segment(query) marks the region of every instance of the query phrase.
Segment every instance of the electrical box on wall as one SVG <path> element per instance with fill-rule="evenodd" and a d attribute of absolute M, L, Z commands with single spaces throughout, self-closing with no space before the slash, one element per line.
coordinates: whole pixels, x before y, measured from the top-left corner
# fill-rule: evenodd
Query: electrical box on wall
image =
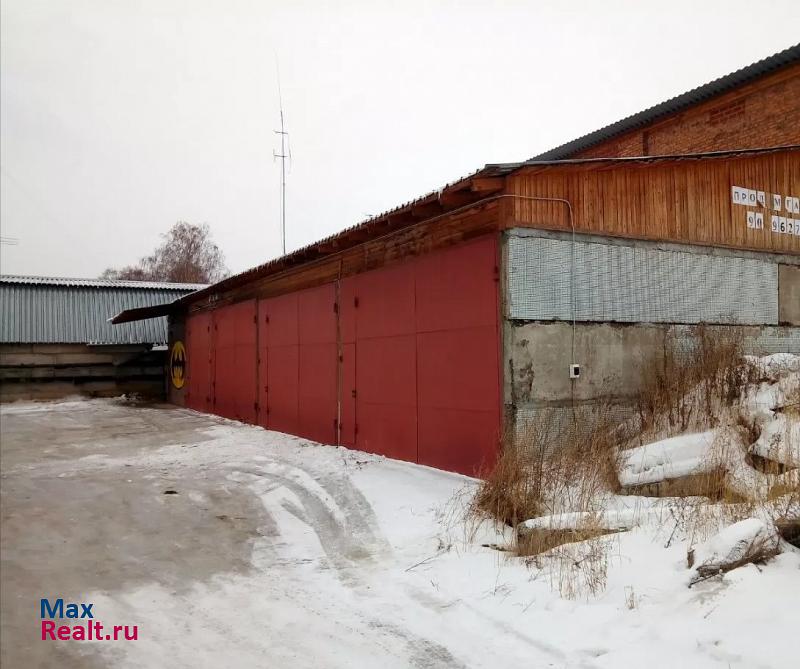
<path fill-rule="evenodd" d="M 576 379 L 580 378 L 581 368 L 580 364 L 573 363 L 569 367 L 569 379 Z"/>

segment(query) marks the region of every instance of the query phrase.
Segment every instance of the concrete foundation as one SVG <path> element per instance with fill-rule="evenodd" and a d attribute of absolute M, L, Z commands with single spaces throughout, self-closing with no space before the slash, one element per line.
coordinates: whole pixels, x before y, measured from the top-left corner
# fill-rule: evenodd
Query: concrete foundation
<path fill-rule="evenodd" d="M 633 400 L 641 389 L 646 367 L 653 359 L 662 359 L 668 347 L 683 349 L 692 347 L 693 329 L 684 325 L 644 324 L 576 323 L 575 328 L 568 322 L 506 322 L 504 356 L 505 374 L 504 398 L 507 418 L 515 427 L 534 419 L 544 409 L 566 409 L 574 405 L 608 403 L 618 406 L 621 418 L 628 414 Z M 760 355 L 781 352 L 800 354 L 800 328 L 767 326 L 709 326 L 712 333 L 734 330 L 743 336 L 746 352 Z M 569 366 L 573 363 L 580 364 L 580 379 L 569 379 Z"/>
<path fill-rule="evenodd" d="M 164 368 L 166 360 L 166 350 L 152 350 L 151 344 L 115 345 L 56 344 L 2 344 L 0 348 L 0 401 L 6 402 L 22 399 L 51 399 L 77 394 L 94 397 L 103 397 L 134 393 L 153 398 L 164 397 Z"/>

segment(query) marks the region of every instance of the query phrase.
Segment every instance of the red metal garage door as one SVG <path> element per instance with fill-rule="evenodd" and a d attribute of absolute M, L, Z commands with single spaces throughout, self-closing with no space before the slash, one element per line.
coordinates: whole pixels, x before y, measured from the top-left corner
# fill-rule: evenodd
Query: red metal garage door
<path fill-rule="evenodd" d="M 214 412 L 222 416 L 251 423 L 256 423 L 257 387 L 256 305 L 255 299 L 216 309 L 213 313 L 215 351 L 214 362 Z"/>
<path fill-rule="evenodd" d="M 496 458 L 500 427 L 500 393 L 499 340 L 497 322 L 497 251 L 494 236 L 420 257 L 417 261 L 416 290 L 418 394 L 419 412 L 419 463 L 472 475 L 485 466 L 491 466 Z"/>
<path fill-rule="evenodd" d="M 354 301 L 355 329 L 356 427 L 355 442 L 358 449 L 412 462 L 417 462 L 417 417 L 414 270 L 412 263 L 378 270 L 356 276 Z"/>
<path fill-rule="evenodd" d="M 356 442 L 356 315 L 357 284 L 355 276 L 339 281 L 339 334 L 341 341 L 341 351 L 340 372 L 341 376 L 339 444 L 351 448 L 355 448 Z"/>
<path fill-rule="evenodd" d="M 337 325 L 335 284 L 327 284 L 322 286 L 300 292 L 298 298 L 298 434 L 321 443 L 337 444 Z"/>
<path fill-rule="evenodd" d="M 185 406 L 200 411 L 207 412 L 212 409 L 212 359 L 211 332 L 211 317 L 210 312 L 201 312 L 187 316 L 185 334 L 186 362 L 187 372 L 185 398 Z"/>
<path fill-rule="evenodd" d="M 301 435 L 323 443 L 338 443 L 387 456 L 469 474 L 491 465 L 496 457 L 501 415 L 500 394 L 496 240 L 491 236 L 396 265 L 347 278 L 339 282 L 338 324 L 335 283 L 272 298 L 224 307 L 214 312 L 214 356 L 203 377 L 203 322 L 208 336 L 207 322 L 190 316 L 187 332 L 190 397 L 202 409 L 201 388 L 211 382 L 214 369 L 214 412 L 249 422 L 256 421 L 270 429 Z"/>
<path fill-rule="evenodd" d="M 416 297 L 419 463 L 474 476 L 484 466 L 491 466 L 495 461 L 500 425 L 500 394 L 496 251 L 495 238 L 490 237 L 421 257 L 416 262 Z"/>
<path fill-rule="evenodd" d="M 261 376 L 262 398 L 266 395 L 266 402 L 262 404 L 259 419 L 260 424 L 273 430 L 294 434 L 298 434 L 298 385 L 299 377 L 298 364 L 299 360 L 298 333 L 298 293 L 291 293 L 277 297 L 259 301 L 260 344 L 263 370 L 263 359 L 266 358 L 266 378 Z"/>

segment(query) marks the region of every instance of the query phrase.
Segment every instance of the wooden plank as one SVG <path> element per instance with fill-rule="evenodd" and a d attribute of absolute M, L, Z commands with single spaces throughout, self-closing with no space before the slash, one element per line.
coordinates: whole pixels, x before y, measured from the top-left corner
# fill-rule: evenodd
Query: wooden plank
<path fill-rule="evenodd" d="M 788 149 L 781 152 L 701 159 L 667 160 L 648 163 L 603 163 L 602 178 L 596 178 L 593 173 L 563 165 L 544 172 L 521 173 L 510 177 L 508 192 L 523 197 L 564 197 L 572 201 L 578 230 L 605 235 L 793 254 L 800 254 L 800 236 L 771 233 L 769 223 L 770 209 L 764 209 L 765 230 L 753 230 L 746 227 L 747 207 L 731 202 L 731 185 L 800 197 L 800 150 Z M 514 207 L 515 218 L 504 225 L 560 230 L 567 228 L 563 213 L 553 207 L 526 202 Z M 791 215 L 784 211 L 780 214 L 800 220 L 800 214 Z"/>

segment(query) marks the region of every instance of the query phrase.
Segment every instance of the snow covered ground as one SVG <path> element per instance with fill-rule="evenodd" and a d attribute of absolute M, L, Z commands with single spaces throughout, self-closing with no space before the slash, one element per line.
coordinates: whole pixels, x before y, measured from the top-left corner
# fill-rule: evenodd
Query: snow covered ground
<path fill-rule="evenodd" d="M 688 588 L 693 571 L 687 567 L 688 538 L 666 520 L 601 538 L 608 550 L 602 593 L 566 599 L 558 592 L 567 567 L 545 559 L 538 566 L 482 544 L 502 544 L 510 538 L 486 524 L 478 527 L 465 519 L 464 507 L 477 482 L 461 476 L 344 449 L 318 445 L 293 437 L 175 408 L 138 406 L 113 399 L 54 403 L 19 403 L 2 407 L 3 449 L 42 433 L 48 444 L 41 459 L 18 456 L 3 468 L 4 505 L 26 476 L 42 487 L 55 481 L 64 495 L 88 494 L 86 481 L 113 481 L 115 486 L 136 485 L 157 504 L 140 527 L 119 529 L 147 577 L 130 579 L 123 572 L 100 578 L 112 542 L 102 542 L 86 559 L 92 564 L 78 601 L 90 601 L 105 621 L 140 625 L 139 641 L 110 643 L 60 642 L 80 664 L 121 667 L 498 667 L 743 667 L 797 667 L 794 636 L 800 627 L 800 553 L 789 549 L 764 567 L 749 565 Z M 219 517 L 221 523 L 252 523 L 256 530 L 246 541 L 246 565 L 215 566 L 209 573 L 187 574 L 185 546 L 192 533 L 168 522 L 172 518 Z M 20 524 L 13 544 L 4 536 L 4 559 L 23 561 L 15 552 L 24 541 L 26 550 L 46 550 L 50 525 L 33 513 Z M 123 512 L 120 506 L 131 498 L 104 493 L 83 511 L 87 524 Z M 255 504 L 235 519 L 219 512 L 227 497 L 244 496 Z M 172 549 L 176 565 L 138 549 L 158 542 Z M 38 571 L 60 569 L 57 554 Z M 175 569 L 175 579 L 162 578 L 161 571 Z M 163 495 L 165 479 L 177 494 Z M 32 636 L 37 623 L 31 611 Z"/>

